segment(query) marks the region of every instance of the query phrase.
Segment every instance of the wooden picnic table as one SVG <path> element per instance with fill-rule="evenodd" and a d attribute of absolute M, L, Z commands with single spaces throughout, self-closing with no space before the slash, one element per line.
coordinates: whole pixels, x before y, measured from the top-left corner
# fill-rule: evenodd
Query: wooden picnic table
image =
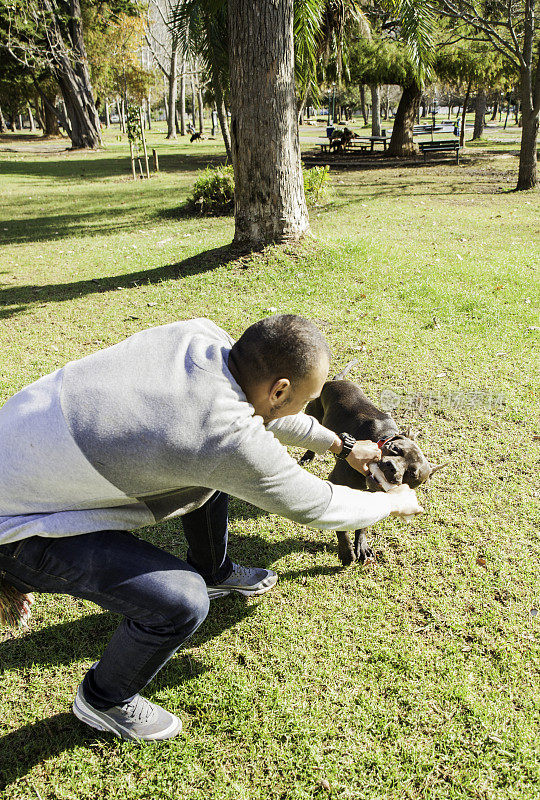
<path fill-rule="evenodd" d="M 384 152 L 387 148 L 388 136 L 355 136 L 351 141 L 348 146 L 354 147 L 354 142 L 366 141 L 370 143 L 370 151 L 373 152 L 375 143 L 383 143 Z"/>
<path fill-rule="evenodd" d="M 386 151 L 389 137 L 385 136 L 355 136 L 346 144 L 345 149 L 356 149 L 366 150 L 369 148 L 371 153 L 373 152 L 375 143 L 382 143 L 385 151 Z M 321 152 L 325 152 L 330 149 L 331 140 L 329 139 L 323 142 L 318 142 L 319 147 L 321 148 Z M 366 141 L 370 144 L 365 144 Z"/>

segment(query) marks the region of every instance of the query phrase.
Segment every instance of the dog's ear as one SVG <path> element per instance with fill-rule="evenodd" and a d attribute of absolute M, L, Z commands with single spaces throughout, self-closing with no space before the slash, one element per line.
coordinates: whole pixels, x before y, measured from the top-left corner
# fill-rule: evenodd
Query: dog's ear
<path fill-rule="evenodd" d="M 446 462 L 444 463 L 439 465 L 435 465 L 431 466 L 430 474 L 429 476 L 430 478 L 438 471 L 446 467 L 450 464 L 450 462 Z"/>

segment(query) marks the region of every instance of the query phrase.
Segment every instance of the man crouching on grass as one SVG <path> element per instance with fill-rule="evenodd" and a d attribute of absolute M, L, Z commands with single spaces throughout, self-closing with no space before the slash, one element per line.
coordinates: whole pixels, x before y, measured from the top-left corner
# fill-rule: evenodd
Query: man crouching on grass
<path fill-rule="evenodd" d="M 287 454 L 284 444 L 339 455 L 343 444 L 338 436 L 301 411 L 307 402 L 319 396 L 329 371 L 330 351 L 317 326 L 297 315 L 267 317 L 248 328 L 237 342 L 209 320 L 197 319 L 146 329 L 113 346 L 73 362 L 21 390 L 0 409 L 0 577 L 6 592 L 59 592 L 86 599 L 124 616 L 100 659 L 85 675 L 72 708 L 77 717 L 92 727 L 130 739 L 167 739 L 180 733 L 182 720 L 138 694 L 207 617 L 209 600 L 236 592 L 247 596 L 263 594 L 274 586 L 278 576 L 270 570 L 234 564 L 227 554 L 228 494 L 314 529 L 356 530 L 373 524 L 391 514 L 406 515 L 421 512 L 414 492 L 404 485 L 391 493 L 366 493 L 328 483 L 305 471 Z M 189 550 L 184 561 L 136 537 L 129 531 L 180 515 Z M 358 441 L 346 460 L 361 472 L 380 456 L 376 443 Z"/>

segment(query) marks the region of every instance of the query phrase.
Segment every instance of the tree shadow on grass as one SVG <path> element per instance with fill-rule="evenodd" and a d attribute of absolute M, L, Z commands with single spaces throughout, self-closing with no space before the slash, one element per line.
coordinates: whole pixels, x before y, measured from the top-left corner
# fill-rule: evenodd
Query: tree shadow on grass
<path fill-rule="evenodd" d="M 129 154 L 122 153 L 115 156 L 106 157 L 100 152 L 92 151 L 83 154 L 78 150 L 60 154 L 56 151 L 51 152 L 51 156 L 34 160 L 29 156 L 36 155 L 30 152 L 27 157 L 16 160 L 4 160 L 2 164 L 2 173 L 6 176 L 36 177 L 79 182 L 82 178 L 94 181 L 109 178 L 124 179 L 129 182 L 133 182 Z M 197 172 L 209 166 L 217 166 L 225 163 L 225 154 L 203 153 L 163 152 L 158 148 L 160 172 L 175 173 Z M 17 155 L 25 155 L 20 150 Z"/>
<path fill-rule="evenodd" d="M 231 245 L 226 245 L 201 252 L 179 262 L 148 270 L 141 270 L 129 273 L 66 283 L 43 285 L 31 284 L 23 286 L 2 286 L 0 281 L 0 319 L 6 319 L 21 313 L 34 304 L 41 305 L 48 302 L 62 302 L 92 294 L 114 291 L 120 289 L 131 288 L 136 285 L 151 285 L 209 271 L 226 265 L 241 258 L 244 253 Z"/>

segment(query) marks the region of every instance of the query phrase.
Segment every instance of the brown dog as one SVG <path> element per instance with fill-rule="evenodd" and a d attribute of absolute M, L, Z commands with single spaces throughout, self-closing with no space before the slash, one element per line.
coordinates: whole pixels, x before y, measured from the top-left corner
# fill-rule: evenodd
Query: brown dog
<path fill-rule="evenodd" d="M 378 443 L 381 450 L 381 458 L 378 465 L 387 483 L 398 486 L 404 483 L 414 488 L 425 482 L 439 469 L 446 465 L 432 466 L 417 445 L 408 435 L 401 433 L 391 415 L 378 409 L 362 391 L 358 385 L 343 379 L 355 362 L 350 362 L 340 374 L 324 385 L 320 397 L 310 402 L 306 408 L 306 413 L 313 416 L 323 425 L 338 434 L 346 432 L 358 440 L 370 440 Z M 347 531 L 338 531 L 338 553 L 343 566 L 358 560 L 363 563 L 368 559 L 374 559 L 374 554 L 367 541 L 366 528 L 355 531 L 354 547 L 351 542 Z M 328 478 L 332 483 L 362 490 L 384 491 L 373 475 L 366 476 L 354 469 L 345 460 L 338 460 Z M 311 461 L 315 454 L 308 450 L 298 462 L 303 465 Z"/>

